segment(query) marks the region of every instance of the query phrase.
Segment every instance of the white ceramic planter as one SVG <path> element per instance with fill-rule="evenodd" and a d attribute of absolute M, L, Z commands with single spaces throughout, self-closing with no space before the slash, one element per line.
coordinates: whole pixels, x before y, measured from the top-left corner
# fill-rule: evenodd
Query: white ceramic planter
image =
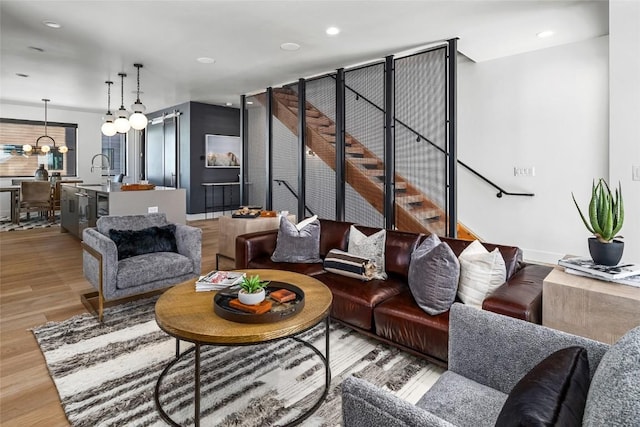
<path fill-rule="evenodd" d="M 245 293 L 245 291 L 241 289 L 238 294 L 238 298 L 241 303 L 248 305 L 256 305 L 262 302 L 265 298 L 265 290 L 263 287 L 259 292 L 253 293 Z"/>

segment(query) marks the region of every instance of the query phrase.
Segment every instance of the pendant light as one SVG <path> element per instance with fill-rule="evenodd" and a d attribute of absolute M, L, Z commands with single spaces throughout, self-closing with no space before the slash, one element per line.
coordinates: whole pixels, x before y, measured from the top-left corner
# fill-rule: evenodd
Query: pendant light
<path fill-rule="evenodd" d="M 138 130 L 145 129 L 148 123 L 148 118 L 143 114 L 146 108 L 141 102 L 139 98 L 140 90 L 140 69 L 144 65 L 137 63 L 133 66 L 137 68 L 137 98 L 135 103 L 131 105 L 131 109 L 133 110 L 133 114 L 129 117 L 129 121 L 132 128 Z"/>
<path fill-rule="evenodd" d="M 31 146 L 30 144 L 24 144 L 22 148 L 24 153 L 30 154 L 33 150 L 37 153 L 46 154 L 53 148 L 54 150 L 56 147 L 56 142 L 52 137 L 47 135 L 47 103 L 50 102 L 50 99 L 42 99 L 45 104 L 45 113 L 44 126 L 45 134 L 39 137 L 36 141 L 35 146 Z M 68 148 L 64 145 L 58 146 L 58 151 L 63 154 L 67 152 Z M 46 143 L 39 144 L 42 139 L 51 141 L 51 146 Z"/>
<path fill-rule="evenodd" d="M 102 133 L 106 136 L 114 136 L 117 132 L 114 123 L 114 119 L 113 115 L 110 110 L 110 88 L 113 83 L 112 81 L 108 81 L 104 82 L 108 85 L 108 107 L 107 112 L 105 116 L 105 121 L 101 128 Z"/>
<path fill-rule="evenodd" d="M 128 132 L 131 126 L 127 117 L 128 114 L 124 106 L 123 95 L 123 91 L 124 79 L 127 75 L 124 73 L 117 73 L 121 78 L 121 106 L 117 112 L 117 117 L 114 123 L 116 131 L 119 133 L 124 133 Z"/>

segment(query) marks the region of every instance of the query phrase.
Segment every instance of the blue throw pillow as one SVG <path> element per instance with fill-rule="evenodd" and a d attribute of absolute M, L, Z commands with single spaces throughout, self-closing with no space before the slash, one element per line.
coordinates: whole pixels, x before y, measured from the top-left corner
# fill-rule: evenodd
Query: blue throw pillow
<path fill-rule="evenodd" d="M 118 261 L 135 256 L 149 253 L 162 252 L 178 252 L 175 234 L 176 227 L 174 223 L 163 226 L 156 226 L 138 230 L 117 230 L 113 229 L 109 230 L 109 237 L 116 245 L 118 252 Z"/>

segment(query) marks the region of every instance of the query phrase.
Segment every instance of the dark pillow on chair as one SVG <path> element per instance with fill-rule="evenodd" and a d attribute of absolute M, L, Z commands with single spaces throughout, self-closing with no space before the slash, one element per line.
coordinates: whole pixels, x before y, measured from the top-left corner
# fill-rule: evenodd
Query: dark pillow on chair
<path fill-rule="evenodd" d="M 581 426 L 583 414 L 590 382 L 587 352 L 583 347 L 569 347 L 555 352 L 542 361 L 532 369 L 515 385 L 502 408 L 495 425 L 500 427 L 523 426 L 533 427 L 540 426 Z"/>
<path fill-rule="evenodd" d="M 122 260 L 131 257 L 148 253 L 163 252 L 178 252 L 175 234 L 176 227 L 174 223 L 160 227 L 156 226 L 139 230 L 117 230 L 113 229 L 109 230 L 109 237 L 116 245 L 118 252 L 118 260 Z"/>

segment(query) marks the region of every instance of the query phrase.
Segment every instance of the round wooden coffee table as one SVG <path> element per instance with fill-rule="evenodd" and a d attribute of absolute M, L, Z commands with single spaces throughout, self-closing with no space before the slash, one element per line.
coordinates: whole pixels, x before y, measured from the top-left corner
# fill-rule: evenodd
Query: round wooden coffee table
<path fill-rule="evenodd" d="M 332 299 L 331 291 L 321 282 L 308 276 L 292 272 L 264 269 L 266 270 L 243 270 L 249 275 L 259 275 L 262 279 L 293 284 L 305 292 L 305 304 L 303 309 L 295 315 L 278 322 L 259 324 L 238 323 L 223 319 L 214 313 L 213 302 L 214 292 L 195 292 L 195 285 L 193 280 L 178 285 L 168 290 L 158 299 L 155 309 L 156 321 L 161 329 L 176 339 L 176 358 L 171 361 L 159 376 L 155 389 L 155 402 L 161 417 L 171 425 L 178 425 L 164 410 L 160 404 L 159 393 L 162 381 L 167 372 L 182 358 L 191 352 L 195 352 L 195 390 L 194 395 L 195 417 L 195 425 L 199 427 L 200 409 L 200 345 L 217 345 L 226 346 L 258 344 L 286 338 L 291 338 L 308 347 L 321 358 L 325 366 L 325 388 L 321 397 L 311 409 L 287 425 L 296 425 L 310 416 L 321 404 L 328 392 L 331 378 L 329 362 L 329 316 Z M 323 320 L 325 324 L 325 356 L 311 344 L 295 336 L 317 325 Z M 195 343 L 194 347 L 180 353 L 179 344 L 181 340 Z"/>

